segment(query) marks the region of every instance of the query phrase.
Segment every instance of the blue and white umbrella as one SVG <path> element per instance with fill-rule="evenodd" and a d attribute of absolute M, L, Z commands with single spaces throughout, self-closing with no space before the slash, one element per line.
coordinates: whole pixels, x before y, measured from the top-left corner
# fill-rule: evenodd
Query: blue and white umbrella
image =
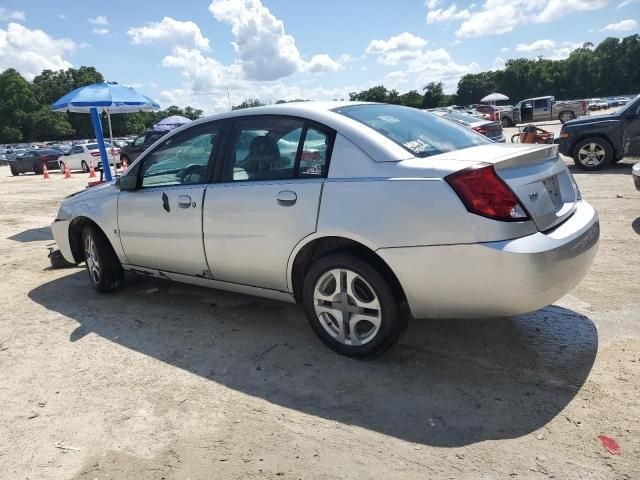
<path fill-rule="evenodd" d="M 102 82 L 78 88 L 68 93 L 52 104 L 51 109 L 55 112 L 65 112 L 90 113 L 94 130 L 101 155 L 105 178 L 108 182 L 112 180 L 110 165 L 106 151 L 99 114 L 103 112 L 107 112 L 111 143 L 113 145 L 110 116 L 113 113 L 127 113 L 156 110 L 160 108 L 159 104 L 148 97 L 139 93 L 132 88 L 112 82 Z"/>
<path fill-rule="evenodd" d="M 162 120 L 154 125 L 154 129 L 159 130 L 170 130 L 191 122 L 189 118 L 177 115 L 172 115 Z"/>

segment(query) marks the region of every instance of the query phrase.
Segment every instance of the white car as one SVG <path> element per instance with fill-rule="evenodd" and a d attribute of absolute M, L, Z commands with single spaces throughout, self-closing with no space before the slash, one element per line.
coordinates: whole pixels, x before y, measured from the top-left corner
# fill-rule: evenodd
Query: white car
<path fill-rule="evenodd" d="M 68 152 L 61 156 L 59 160 L 61 171 L 63 171 L 65 162 L 69 170 L 80 170 L 86 173 L 89 173 L 91 161 L 92 161 L 95 169 L 101 164 L 100 151 L 97 143 L 90 143 L 88 144 L 79 144 L 72 147 Z M 110 142 L 105 142 L 105 146 L 110 157 L 110 163 L 119 167 L 119 148 L 111 149 Z"/>

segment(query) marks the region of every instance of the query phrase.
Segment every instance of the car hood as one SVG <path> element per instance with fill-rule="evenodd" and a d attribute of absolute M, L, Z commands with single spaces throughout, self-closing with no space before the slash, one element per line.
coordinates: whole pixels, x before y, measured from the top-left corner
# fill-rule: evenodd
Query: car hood
<path fill-rule="evenodd" d="M 568 121 L 563 124 L 563 128 L 569 128 L 575 126 L 586 125 L 595 123 L 618 122 L 619 120 L 619 115 L 609 114 L 607 115 L 600 115 L 584 117 L 571 120 Z"/>
<path fill-rule="evenodd" d="M 106 196 L 116 195 L 120 191 L 115 186 L 115 181 L 112 181 L 74 193 L 68 196 L 63 203 L 70 204 L 87 201 L 93 199 Z"/>

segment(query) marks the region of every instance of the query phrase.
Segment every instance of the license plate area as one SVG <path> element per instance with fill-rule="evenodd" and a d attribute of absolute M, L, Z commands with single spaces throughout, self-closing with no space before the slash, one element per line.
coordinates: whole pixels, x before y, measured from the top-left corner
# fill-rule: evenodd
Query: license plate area
<path fill-rule="evenodd" d="M 557 174 L 547 178 L 542 181 L 542 182 L 554 206 L 557 210 L 561 209 L 564 203 L 562 197 L 559 183 Z"/>

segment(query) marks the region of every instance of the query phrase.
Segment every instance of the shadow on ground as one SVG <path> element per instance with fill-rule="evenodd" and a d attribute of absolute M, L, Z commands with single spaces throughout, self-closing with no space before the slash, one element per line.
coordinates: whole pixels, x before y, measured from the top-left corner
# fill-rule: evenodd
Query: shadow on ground
<path fill-rule="evenodd" d="M 34 228 L 26 230 L 20 233 L 19 233 L 7 238 L 10 240 L 21 242 L 48 241 L 53 240 L 53 236 L 51 230 L 49 226 Z"/>
<path fill-rule="evenodd" d="M 103 296 L 92 291 L 84 272 L 79 271 L 36 288 L 29 293 L 30 299 L 79 323 L 71 335 L 70 342 L 80 342 L 92 332 L 126 347 L 231 388 L 304 413 L 360 427 L 410 441 L 439 446 L 460 446 L 487 440 L 519 437 L 540 428 L 561 412 L 584 383 L 592 367 L 598 346 L 597 330 L 588 318 L 561 307 L 549 307 L 536 313 L 510 319 L 413 321 L 403 341 L 384 358 L 371 362 L 354 361 L 331 353 L 313 334 L 298 306 L 196 287 L 172 284 L 139 277 L 128 277 L 126 287 L 118 293 Z"/>
<path fill-rule="evenodd" d="M 609 174 L 623 174 L 631 176 L 631 171 L 633 164 L 629 163 L 625 163 L 624 160 L 618 163 L 613 163 L 601 170 L 589 171 L 583 170 L 577 167 L 573 164 L 568 165 L 568 169 L 570 170 L 573 175 L 579 175 L 586 174 L 590 175 Z M 628 181 L 632 182 L 631 177 Z"/>

